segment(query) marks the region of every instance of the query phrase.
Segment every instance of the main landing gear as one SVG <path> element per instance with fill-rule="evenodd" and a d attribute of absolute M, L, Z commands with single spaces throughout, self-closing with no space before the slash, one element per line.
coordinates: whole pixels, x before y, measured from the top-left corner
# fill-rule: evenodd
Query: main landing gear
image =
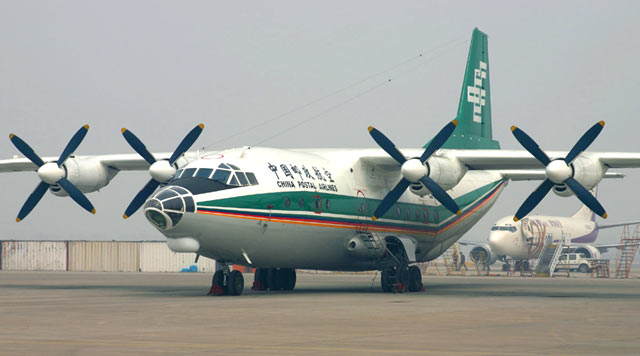
<path fill-rule="evenodd" d="M 221 295 L 230 295 L 237 296 L 242 294 L 244 287 L 244 279 L 242 273 L 238 271 L 231 271 L 228 265 L 223 267 L 223 268 L 215 272 L 212 279 L 212 285 L 208 295 L 220 296 Z"/>
<path fill-rule="evenodd" d="M 387 240 L 387 250 L 386 254 L 381 261 L 381 286 L 384 292 L 392 292 L 397 293 L 421 291 L 423 288 L 421 270 L 416 266 L 409 266 L 409 261 L 407 255 L 401 242 L 397 239 Z"/>
<path fill-rule="evenodd" d="M 296 283 L 296 274 L 295 269 L 287 268 L 256 268 L 254 275 L 254 283 L 252 289 L 256 291 L 275 290 L 293 290 Z"/>

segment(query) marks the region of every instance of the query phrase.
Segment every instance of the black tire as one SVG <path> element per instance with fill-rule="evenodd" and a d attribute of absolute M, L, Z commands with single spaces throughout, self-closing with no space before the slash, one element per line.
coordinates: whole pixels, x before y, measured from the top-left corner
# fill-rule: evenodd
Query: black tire
<path fill-rule="evenodd" d="M 507 272 L 505 271 L 509 271 L 510 267 L 510 265 L 506 263 L 502 265 L 502 271 Z"/>
<path fill-rule="evenodd" d="M 283 290 L 293 290 L 295 286 L 296 282 L 296 274 L 295 269 L 284 269 L 280 271 L 283 273 Z"/>
<path fill-rule="evenodd" d="M 585 264 L 581 264 L 578 269 L 579 272 L 584 273 L 589 273 L 590 271 L 590 270 L 589 266 Z"/>
<path fill-rule="evenodd" d="M 217 285 L 221 287 L 223 286 L 223 278 L 224 278 L 222 269 L 215 272 L 212 279 L 212 286 L 216 286 Z"/>
<path fill-rule="evenodd" d="M 392 291 L 393 286 L 393 282 L 391 276 L 394 272 L 393 270 L 383 270 L 381 274 L 381 285 L 383 292 L 388 293 Z"/>
<path fill-rule="evenodd" d="M 526 272 L 529 272 L 530 270 L 530 265 L 529 261 L 524 261 L 522 264 L 522 270 Z"/>
<path fill-rule="evenodd" d="M 228 294 L 236 296 L 241 295 L 244 287 L 244 279 L 242 273 L 234 270 L 229 274 L 227 288 Z"/>
<path fill-rule="evenodd" d="M 398 280 L 404 288 L 405 290 L 400 291 L 403 292 L 409 287 L 410 279 L 409 269 L 406 267 L 402 267 L 398 269 L 397 274 L 397 278 Z"/>
<path fill-rule="evenodd" d="M 423 286 L 422 282 L 422 278 L 420 269 L 416 266 L 410 266 L 408 272 L 409 270 L 409 284 L 408 288 L 410 292 L 416 292 L 421 290 Z"/>

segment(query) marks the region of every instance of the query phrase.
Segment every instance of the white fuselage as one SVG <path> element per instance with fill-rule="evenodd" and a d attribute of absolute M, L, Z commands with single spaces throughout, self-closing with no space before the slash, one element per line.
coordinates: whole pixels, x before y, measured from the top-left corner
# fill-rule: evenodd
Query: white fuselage
<path fill-rule="evenodd" d="M 213 191 L 200 191 L 193 178 L 182 185 L 192 193 L 198 209 L 193 213 L 185 213 L 175 225 L 167 230 L 154 225 L 169 239 L 169 247 L 187 237 L 198 249 L 198 254 L 225 262 L 261 267 L 280 267 L 337 270 L 364 270 L 377 268 L 375 259 L 358 257 L 348 253 L 347 242 L 362 232 L 370 232 L 379 245 L 389 235 L 409 239 L 416 247 L 416 261 L 427 261 L 435 259 L 472 227 L 491 207 L 506 183 L 500 174 L 489 171 L 469 171 L 459 184 L 448 192 L 456 201 L 462 210 L 462 216 L 456 216 L 443 207 L 429 195 L 422 197 L 407 190 L 387 213 L 375 221 L 371 221 L 371 215 L 384 196 L 400 179 L 399 165 L 386 167 L 364 161 L 359 157 L 370 156 L 375 152 L 384 155 L 382 150 L 285 150 L 265 148 L 242 148 L 207 154 L 201 154 L 200 158 L 182 167 L 181 171 L 196 169 L 206 175 L 209 169 L 220 169 L 221 164 L 239 169 L 228 169 L 238 175 L 253 173 L 258 183 Z M 169 183 L 167 189 L 186 181 L 181 177 Z M 402 150 L 410 155 L 419 155 L 418 150 Z M 215 171 L 213 177 L 224 173 Z M 163 187 L 151 199 L 162 192 Z"/>
<path fill-rule="evenodd" d="M 488 241 L 493 252 L 500 256 L 508 256 L 515 260 L 537 258 L 543 246 L 546 237 L 551 236 L 554 243 L 562 241 L 565 246 L 571 245 L 575 246 L 594 242 L 597 236 L 598 227 L 594 221 L 572 217 L 540 216 L 530 216 L 517 222 L 513 221 L 512 216 L 502 218 L 492 227 Z"/>

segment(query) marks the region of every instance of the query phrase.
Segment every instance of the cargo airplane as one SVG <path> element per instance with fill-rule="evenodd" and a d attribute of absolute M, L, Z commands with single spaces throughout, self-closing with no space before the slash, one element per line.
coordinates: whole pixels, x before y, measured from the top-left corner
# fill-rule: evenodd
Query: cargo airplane
<path fill-rule="evenodd" d="M 242 294 L 244 282 L 242 274 L 228 267 L 233 264 L 255 267 L 254 289 L 291 290 L 295 285 L 295 268 L 344 271 L 380 270 L 383 291 L 418 291 L 422 289 L 421 271 L 414 263 L 434 260 L 459 239 L 491 208 L 509 180 L 537 179 L 543 181 L 515 214 L 515 220 L 525 217 L 550 190 L 561 196 L 574 195 L 600 216 L 606 217 L 605 210 L 589 192 L 608 174 L 608 169 L 640 167 L 640 153 L 583 152 L 603 129 L 604 121 L 594 124 L 569 152 L 545 152 L 522 130 L 512 127 L 513 134 L 526 150 L 501 150 L 498 142 L 492 138 L 488 45 L 487 36 L 476 28 L 472 36 L 456 119 L 448 123 L 421 149 L 399 149 L 378 129 L 370 127 L 368 132 L 381 149 L 280 149 L 261 147 L 243 147 L 214 152 L 187 152 L 204 128 L 199 124 L 186 136 L 173 153 L 151 153 L 131 131 L 123 128 L 122 135 L 138 154 L 81 156 L 72 155 L 88 131 L 88 125 L 78 130 L 60 156 L 40 158 L 26 142 L 12 134 L 11 141 L 25 157 L 0 161 L 0 171 L 36 171 L 41 181 L 18 213 L 17 221 L 23 220 L 48 190 L 58 196 L 69 196 L 86 210 L 95 213 L 95 209 L 84 194 L 102 189 L 119 171 L 148 170 L 151 178 L 124 211 L 125 219 L 140 209 L 149 222 L 167 238 L 168 247 L 177 252 L 190 252 L 219 261 L 221 268 L 213 275 L 212 294 Z"/>

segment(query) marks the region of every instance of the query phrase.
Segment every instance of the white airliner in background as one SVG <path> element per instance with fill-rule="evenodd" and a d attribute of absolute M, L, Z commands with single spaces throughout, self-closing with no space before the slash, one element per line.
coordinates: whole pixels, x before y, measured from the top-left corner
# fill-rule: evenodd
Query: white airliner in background
<path fill-rule="evenodd" d="M 593 258 L 597 259 L 610 248 L 616 248 L 619 244 L 595 244 L 599 230 L 622 226 L 640 224 L 640 221 L 604 225 L 596 224 L 596 216 L 588 207 L 584 206 L 570 217 L 531 215 L 521 220 L 514 222 L 511 216 L 501 218 L 492 226 L 487 244 L 471 242 L 459 242 L 463 245 L 474 245 L 470 252 L 470 257 L 473 261 L 484 260 L 483 262 L 490 265 L 499 260 L 506 262 L 502 269 L 510 269 L 510 262 L 505 257 L 519 265 L 518 261 L 522 261 L 525 271 L 529 260 L 538 258 L 543 248 L 545 238 L 550 235 L 554 244 L 562 241 L 565 251 L 585 254 L 585 258 Z"/>
<path fill-rule="evenodd" d="M 254 280 L 254 289 L 289 290 L 295 287 L 295 268 L 345 271 L 380 270 L 382 290 L 417 291 L 422 289 L 421 271 L 414 263 L 433 260 L 443 253 L 487 213 L 509 180 L 544 180 L 515 214 L 514 220 L 523 219 L 551 190 L 562 197 L 574 195 L 597 214 L 606 218 L 606 211 L 589 192 L 604 178 L 617 175 L 606 172 L 611 169 L 640 167 L 640 153 L 584 152 L 603 129 L 604 121 L 592 125 L 569 152 L 545 152 L 522 130 L 512 127 L 513 135 L 527 150 L 502 150 L 492 134 L 488 46 L 487 36 L 476 28 L 473 32 L 456 119 L 450 122 L 422 148 L 400 150 L 380 131 L 370 126 L 369 133 L 381 149 L 279 149 L 260 147 L 243 147 L 214 152 L 187 152 L 201 133 L 204 125 L 198 125 L 186 136 L 173 153 L 151 153 L 131 131 L 123 129 L 121 133 L 137 154 L 81 156 L 73 154 L 87 133 L 88 125 L 78 130 L 59 157 L 39 157 L 29 145 L 16 135 L 10 134 L 11 141 L 25 157 L 0 161 L 0 172 L 35 171 L 42 180 L 19 211 L 17 221 L 23 220 L 48 190 L 58 196 L 69 196 L 86 210 L 95 213 L 94 207 L 84 194 L 104 188 L 119 171 L 148 170 L 152 177 L 124 211 L 125 219 L 141 208 L 148 221 L 167 238 L 169 248 L 177 252 L 192 252 L 218 261 L 221 268 L 213 275 L 212 294 L 241 295 L 244 283 L 242 274 L 229 268 L 233 263 L 257 268 Z M 442 121 L 425 119 L 418 129 L 427 133 L 436 131 Z M 403 118 L 395 118 L 386 125 L 397 125 Z M 577 127 L 587 127 L 586 123 L 576 122 Z"/>

